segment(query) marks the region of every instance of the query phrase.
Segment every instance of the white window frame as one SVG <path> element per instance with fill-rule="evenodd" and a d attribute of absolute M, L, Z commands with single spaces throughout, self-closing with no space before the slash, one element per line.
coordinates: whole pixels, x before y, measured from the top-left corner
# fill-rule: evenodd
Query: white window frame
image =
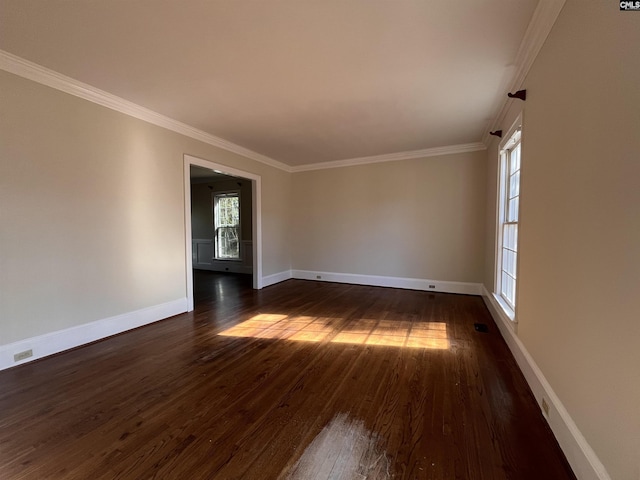
<path fill-rule="evenodd" d="M 217 261 L 242 261 L 242 244 L 241 225 L 242 221 L 241 217 L 242 201 L 240 190 L 229 190 L 225 191 L 220 191 L 212 192 L 212 205 L 214 237 L 214 259 Z M 230 196 L 238 196 L 238 225 L 237 229 L 238 239 L 238 257 L 219 257 L 218 234 L 217 209 L 217 202 L 219 197 L 227 197 Z"/>
<path fill-rule="evenodd" d="M 496 236 L 494 297 L 512 322 L 517 323 L 516 308 L 517 310 L 518 273 L 519 255 L 516 255 L 515 273 L 513 303 L 502 293 L 503 277 L 503 233 L 505 225 L 515 224 L 519 233 L 520 218 L 518 205 L 518 213 L 516 222 L 507 219 L 508 201 L 507 196 L 509 177 L 509 160 L 511 151 L 520 144 L 520 172 L 522 167 L 522 116 L 520 114 L 501 142 L 499 148 L 498 182 Z M 516 241 L 516 250 L 518 250 L 518 241 Z M 517 198 L 519 203 L 520 191 Z"/>

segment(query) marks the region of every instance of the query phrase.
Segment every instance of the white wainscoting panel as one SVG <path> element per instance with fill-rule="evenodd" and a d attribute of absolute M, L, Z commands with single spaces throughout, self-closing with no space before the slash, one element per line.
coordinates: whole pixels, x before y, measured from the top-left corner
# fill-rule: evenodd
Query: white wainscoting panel
<path fill-rule="evenodd" d="M 193 239 L 192 242 L 193 267 L 196 268 L 208 266 L 211 266 L 214 254 L 213 249 L 213 243 L 212 239 Z"/>
<path fill-rule="evenodd" d="M 242 260 L 214 260 L 214 244 L 212 239 L 192 239 L 192 265 L 194 269 L 224 272 L 249 274 L 253 274 L 253 245 L 252 241 L 242 241 L 241 246 L 241 252 Z"/>
<path fill-rule="evenodd" d="M 253 242 L 250 240 L 242 240 L 241 245 L 242 265 L 245 267 L 249 267 L 252 271 L 253 265 Z"/>

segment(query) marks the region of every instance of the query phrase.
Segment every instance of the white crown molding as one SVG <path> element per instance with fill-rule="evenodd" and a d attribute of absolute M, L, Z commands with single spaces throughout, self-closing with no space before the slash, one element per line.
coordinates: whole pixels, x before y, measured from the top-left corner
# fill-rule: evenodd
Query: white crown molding
<path fill-rule="evenodd" d="M 290 173 L 336 168 L 471 152 L 485 150 L 489 144 L 488 129 L 481 142 L 446 146 L 417 150 L 293 166 L 289 165 L 183 123 L 92 86 L 39 65 L 0 49 L 0 69 L 136 118 L 242 156 Z M 513 82 L 514 88 L 522 82 L 535 58 L 566 0 L 541 0 L 526 33 L 518 54 L 520 66 Z M 499 113 L 491 124 L 499 124 L 506 112 L 507 103 L 505 100 Z"/>
<path fill-rule="evenodd" d="M 530 69 L 543 46 L 564 5 L 567 0 L 540 0 L 525 33 L 514 62 L 516 69 L 509 85 L 508 92 L 514 92 L 523 88 L 524 81 Z M 510 100 L 504 91 L 504 99 L 500 108 L 486 129 L 481 142 L 488 146 L 491 140 L 489 132 L 500 128 L 507 112 Z"/>
<path fill-rule="evenodd" d="M 464 153 L 485 150 L 486 148 L 485 144 L 478 142 L 476 143 L 455 145 L 403 152 L 363 157 L 334 161 L 315 163 L 291 167 L 292 173 L 324 169 L 339 168 L 360 165 L 387 162 L 437 156 Z"/>
<path fill-rule="evenodd" d="M 173 119 L 97 88 L 34 63 L 0 49 L 0 69 L 125 114 L 231 152 L 290 173 L 315 170 L 385 162 L 476 151 L 487 149 L 483 143 L 476 143 L 439 147 L 422 150 L 412 151 L 310 164 L 293 167 Z"/>
<path fill-rule="evenodd" d="M 291 172 L 291 167 L 283 163 L 173 119 L 114 95 L 29 61 L 0 49 L 0 69 L 86 100 L 189 137 L 287 172 Z"/>

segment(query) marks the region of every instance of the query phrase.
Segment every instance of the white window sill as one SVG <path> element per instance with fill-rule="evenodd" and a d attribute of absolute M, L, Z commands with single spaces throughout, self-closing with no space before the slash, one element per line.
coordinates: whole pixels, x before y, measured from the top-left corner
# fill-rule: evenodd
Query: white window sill
<path fill-rule="evenodd" d="M 499 312 L 503 317 L 504 320 L 508 320 L 507 324 L 509 324 L 512 328 L 516 329 L 517 325 L 517 321 L 515 315 L 515 311 L 503 300 L 501 296 L 495 293 L 491 294 L 501 310 Z"/>

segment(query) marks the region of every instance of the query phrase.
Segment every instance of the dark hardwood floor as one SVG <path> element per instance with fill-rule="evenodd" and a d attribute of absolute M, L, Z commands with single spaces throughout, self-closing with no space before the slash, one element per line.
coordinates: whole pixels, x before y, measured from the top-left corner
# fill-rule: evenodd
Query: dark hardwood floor
<path fill-rule="evenodd" d="M 196 310 L 43 360 L 0 372 L 0 479 L 189 479 L 490 479 L 545 480 L 574 478 L 532 395 L 480 297 L 292 280 L 257 291 L 251 290 L 249 277 L 196 272 Z M 475 322 L 488 324 L 489 333 L 475 332 Z"/>

